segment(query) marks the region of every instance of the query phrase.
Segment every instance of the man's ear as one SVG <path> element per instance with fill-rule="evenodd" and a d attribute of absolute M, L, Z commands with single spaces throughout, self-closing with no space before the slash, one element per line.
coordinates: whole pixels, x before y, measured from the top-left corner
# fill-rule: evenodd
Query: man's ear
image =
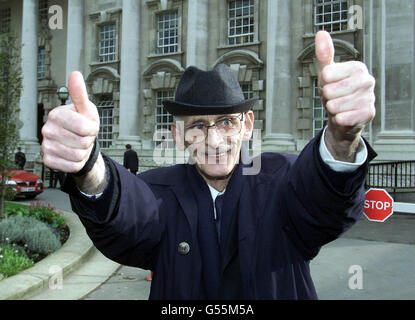
<path fill-rule="evenodd" d="M 184 151 L 186 148 L 185 149 L 184 138 L 184 134 L 182 134 L 182 132 L 184 133 L 180 125 L 175 122 L 171 124 L 171 131 L 172 135 L 177 147 L 180 151 Z"/>
<path fill-rule="evenodd" d="M 254 126 L 254 114 L 250 109 L 249 111 L 245 113 L 244 119 L 245 127 L 245 131 L 243 136 L 243 140 L 248 141 L 249 141 L 252 135 L 253 130 Z"/>

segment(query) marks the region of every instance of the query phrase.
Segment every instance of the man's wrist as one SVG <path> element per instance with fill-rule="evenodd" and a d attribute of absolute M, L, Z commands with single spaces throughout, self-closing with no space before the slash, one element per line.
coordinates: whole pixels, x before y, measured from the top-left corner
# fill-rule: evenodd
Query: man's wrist
<path fill-rule="evenodd" d="M 81 177 L 73 177 L 75 181 L 78 188 L 84 193 L 90 195 L 96 195 L 102 193 L 105 189 L 108 183 L 109 179 L 109 173 L 104 160 L 100 152 L 92 169 L 85 175 Z"/>
<path fill-rule="evenodd" d="M 79 172 L 73 173 L 71 174 L 75 177 L 80 177 L 84 176 L 89 172 L 91 171 L 95 164 L 100 153 L 100 148 L 98 140 L 96 138 L 93 145 L 90 155 L 84 166 Z"/>
<path fill-rule="evenodd" d="M 360 134 L 353 135 L 353 137 L 349 136 L 347 139 L 343 139 L 336 137 L 334 133 L 326 126 L 325 133 L 323 136 L 325 144 L 328 150 L 335 160 L 352 163 L 355 162 L 356 153 L 361 147 L 361 139 Z"/>
<path fill-rule="evenodd" d="M 344 172 L 351 172 L 355 170 L 363 164 L 365 163 L 368 158 L 368 150 L 364 141 L 361 137 L 359 138 L 360 142 L 356 151 L 354 162 L 342 161 L 335 159 L 334 157 L 328 149 L 325 142 L 325 138 L 327 127 L 324 130 L 320 141 L 319 148 L 320 155 L 324 163 L 326 163 L 329 167 L 335 171 Z"/>

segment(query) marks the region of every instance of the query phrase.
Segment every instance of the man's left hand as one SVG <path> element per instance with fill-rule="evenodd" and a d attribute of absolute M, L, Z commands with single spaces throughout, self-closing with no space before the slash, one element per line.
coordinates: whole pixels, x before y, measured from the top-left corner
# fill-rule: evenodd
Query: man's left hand
<path fill-rule="evenodd" d="M 325 142 L 328 149 L 335 159 L 340 161 L 353 162 L 360 140 L 360 135 L 366 124 L 373 120 L 376 112 L 375 107 L 375 96 L 374 92 L 375 80 L 369 73 L 366 65 L 358 61 L 352 61 L 340 63 L 334 63 L 334 45 L 329 33 L 325 31 L 320 31 L 316 34 L 315 43 L 316 55 L 319 67 L 318 72 L 318 83 L 321 99 L 328 115 L 328 125 L 325 137 Z"/>

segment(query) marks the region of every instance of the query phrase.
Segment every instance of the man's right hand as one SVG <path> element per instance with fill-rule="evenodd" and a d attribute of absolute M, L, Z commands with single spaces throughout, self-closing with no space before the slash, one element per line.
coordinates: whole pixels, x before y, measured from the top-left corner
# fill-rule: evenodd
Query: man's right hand
<path fill-rule="evenodd" d="M 73 104 L 60 106 L 55 108 L 49 112 L 47 121 L 42 129 L 43 140 L 42 145 L 43 161 L 46 166 L 56 170 L 68 173 L 75 173 L 80 171 L 84 166 L 89 157 L 99 130 L 100 121 L 98 111 L 95 105 L 89 100 L 83 76 L 80 72 L 75 71 L 70 74 L 68 84 L 68 88 Z"/>

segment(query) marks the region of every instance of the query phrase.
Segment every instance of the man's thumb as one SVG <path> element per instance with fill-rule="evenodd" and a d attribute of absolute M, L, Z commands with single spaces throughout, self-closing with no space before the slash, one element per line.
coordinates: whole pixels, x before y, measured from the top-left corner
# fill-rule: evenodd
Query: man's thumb
<path fill-rule="evenodd" d="M 334 63 L 334 55 L 335 51 L 333 42 L 331 37 L 329 33 L 325 31 L 320 31 L 316 34 L 315 41 L 315 52 L 316 56 L 319 66 L 319 72 L 321 72 L 324 67 L 333 63 Z"/>
<path fill-rule="evenodd" d="M 82 75 L 79 71 L 75 71 L 70 74 L 68 82 L 68 86 L 69 94 L 74 105 L 78 113 L 80 113 L 86 116 L 90 116 L 90 103 L 89 101 L 85 83 Z"/>

